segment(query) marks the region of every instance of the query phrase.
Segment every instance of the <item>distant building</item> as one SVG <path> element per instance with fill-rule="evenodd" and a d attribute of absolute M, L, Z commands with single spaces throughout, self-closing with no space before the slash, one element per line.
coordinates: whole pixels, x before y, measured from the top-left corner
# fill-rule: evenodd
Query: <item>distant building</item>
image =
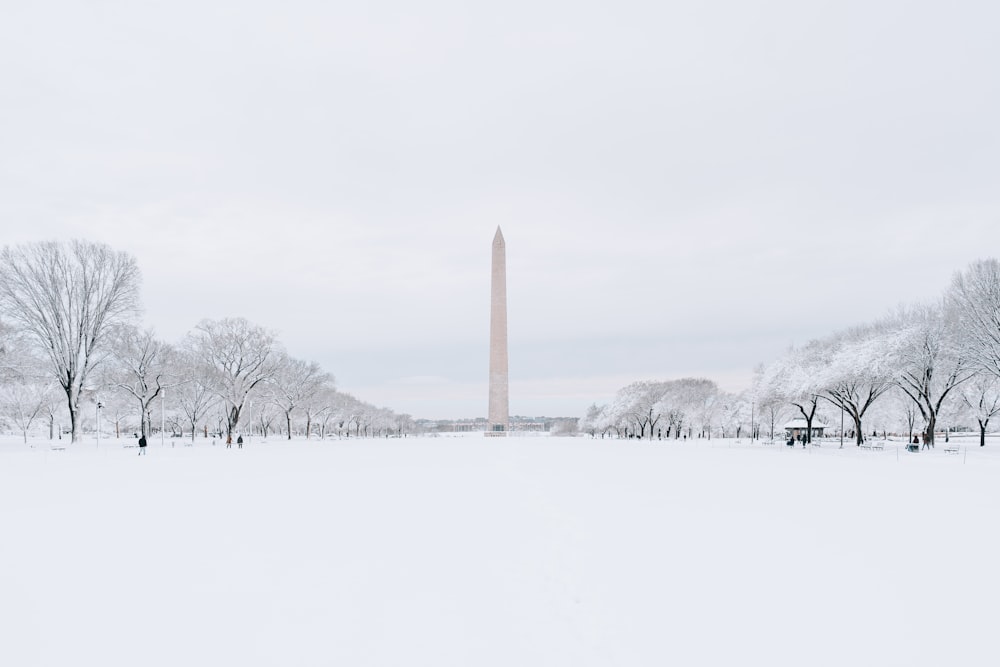
<path fill-rule="evenodd" d="M 577 429 L 578 418 L 572 417 L 561 417 L 551 418 L 543 416 L 532 417 L 513 415 L 509 417 L 509 433 L 552 433 L 565 435 L 575 433 Z M 476 418 L 449 420 L 433 420 L 421 419 L 415 420 L 418 432 L 425 433 L 443 433 L 488 432 L 491 428 L 491 422 L 486 418 Z"/>
<path fill-rule="evenodd" d="M 807 432 L 808 426 L 806 419 L 795 419 L 784 425 L 786 438 L 796 439 L 800 436 L 804 436 Z M 812 424 L 812 435 L 810 439 L 824 436 L 824 432 L 828 425 L 814 420 Z"/>

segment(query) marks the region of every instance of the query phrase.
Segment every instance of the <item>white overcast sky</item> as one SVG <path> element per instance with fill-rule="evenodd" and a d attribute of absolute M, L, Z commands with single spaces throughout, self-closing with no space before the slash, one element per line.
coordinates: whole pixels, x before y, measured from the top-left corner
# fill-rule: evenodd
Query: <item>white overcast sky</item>
<path fill-rule="evenodd" d="M 578 415 L 631 380 L 705 375 L 736 391 L 747 384 L 754 364 L 776 358 L 787 346 L 880 316 L 897 304 L 939 296 L 954 271 L 1000 248 L 1000 2 L 741 2 L 549 2 L 235 2 L 19 2 L 0 0 L 0 221 L 3 244 L 76 237 L 102 241 L 136 255 L 142 270 L 145 323 L 176 342 L 203 318 L 242 316 L 276 331 L 292 355 L 323 363 L 345 392 L 420 417 L 485 416 L 488 362 L 489 266 L 492 235 L 501 224 L 507 241 L 512 414 Z"/>

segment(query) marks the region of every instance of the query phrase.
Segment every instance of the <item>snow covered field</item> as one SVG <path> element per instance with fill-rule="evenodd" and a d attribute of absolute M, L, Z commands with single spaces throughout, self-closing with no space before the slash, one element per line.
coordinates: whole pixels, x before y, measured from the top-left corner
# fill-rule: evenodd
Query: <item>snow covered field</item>
<path fill-rule="evenodd" d="M 87 441 L 59 452 L 40 439 L 33 449 L 7 437 L 0 447 L 0 665 L 304 665 L 551 666 L 622 665 L 999 665 L 1000 538 L 996 529 L 1000 500 L 1000 441 L 955 454 L 920 452 L 837 450 L 835 441 L 807 449 L 723 441 L 678 443 L 542 438 L 487 439 L 480 437 L 252 443 L 242 450 L 207 445 L 164 447 L 153 437 L 146 459 L 117 441 Z"/>

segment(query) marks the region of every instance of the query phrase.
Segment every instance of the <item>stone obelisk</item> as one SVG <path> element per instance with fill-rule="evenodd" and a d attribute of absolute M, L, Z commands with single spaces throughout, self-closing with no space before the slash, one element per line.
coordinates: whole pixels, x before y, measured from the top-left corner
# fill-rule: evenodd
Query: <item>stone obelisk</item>
<path fill-rule="evenodd" d="M 505 241 L 500 228 L 498 226 L 492 245 L 491 311 L 490 332 L 489 403 L 487 436 L 505 436 L 509 428 L 508 367 L 506 279 Z"/>

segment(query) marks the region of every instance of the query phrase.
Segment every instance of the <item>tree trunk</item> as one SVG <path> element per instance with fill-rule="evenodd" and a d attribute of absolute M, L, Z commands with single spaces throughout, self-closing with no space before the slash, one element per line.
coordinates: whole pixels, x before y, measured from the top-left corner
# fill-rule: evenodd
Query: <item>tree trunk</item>
<path fill-rule="evenodd" d="M 76 443 L 78 439 L 78 428 L 77 417 L 78 417 L 76 408 L 75 408 L 71 390 L 67 390 L 67 400 L 70 420 L 71 434 L 71 443 Z"/>
<path fill-rule="evenodd" d="M 859 446 L 863 443 L 864 434 L 862 430 L 862 426 L 860 417 L 855 415 L 852 413 L 852 418 L 854 422 L 856 441 L 856 445 Z"/>
<path fill-rule="evenodd" d="M 983 447 L 985 446 L 985 436 L 988 423 L 988 419 L 987 421 L 978 420 L 980 427 L 980 446 Z"/>
<path fill-rule="evenodd" d="M 238 425 L 241 411 L 241 406 L 233 405 L 229 412 L 227 422 L 227 436 L 232 437 L 233 432 L 235 431 Z"/>

